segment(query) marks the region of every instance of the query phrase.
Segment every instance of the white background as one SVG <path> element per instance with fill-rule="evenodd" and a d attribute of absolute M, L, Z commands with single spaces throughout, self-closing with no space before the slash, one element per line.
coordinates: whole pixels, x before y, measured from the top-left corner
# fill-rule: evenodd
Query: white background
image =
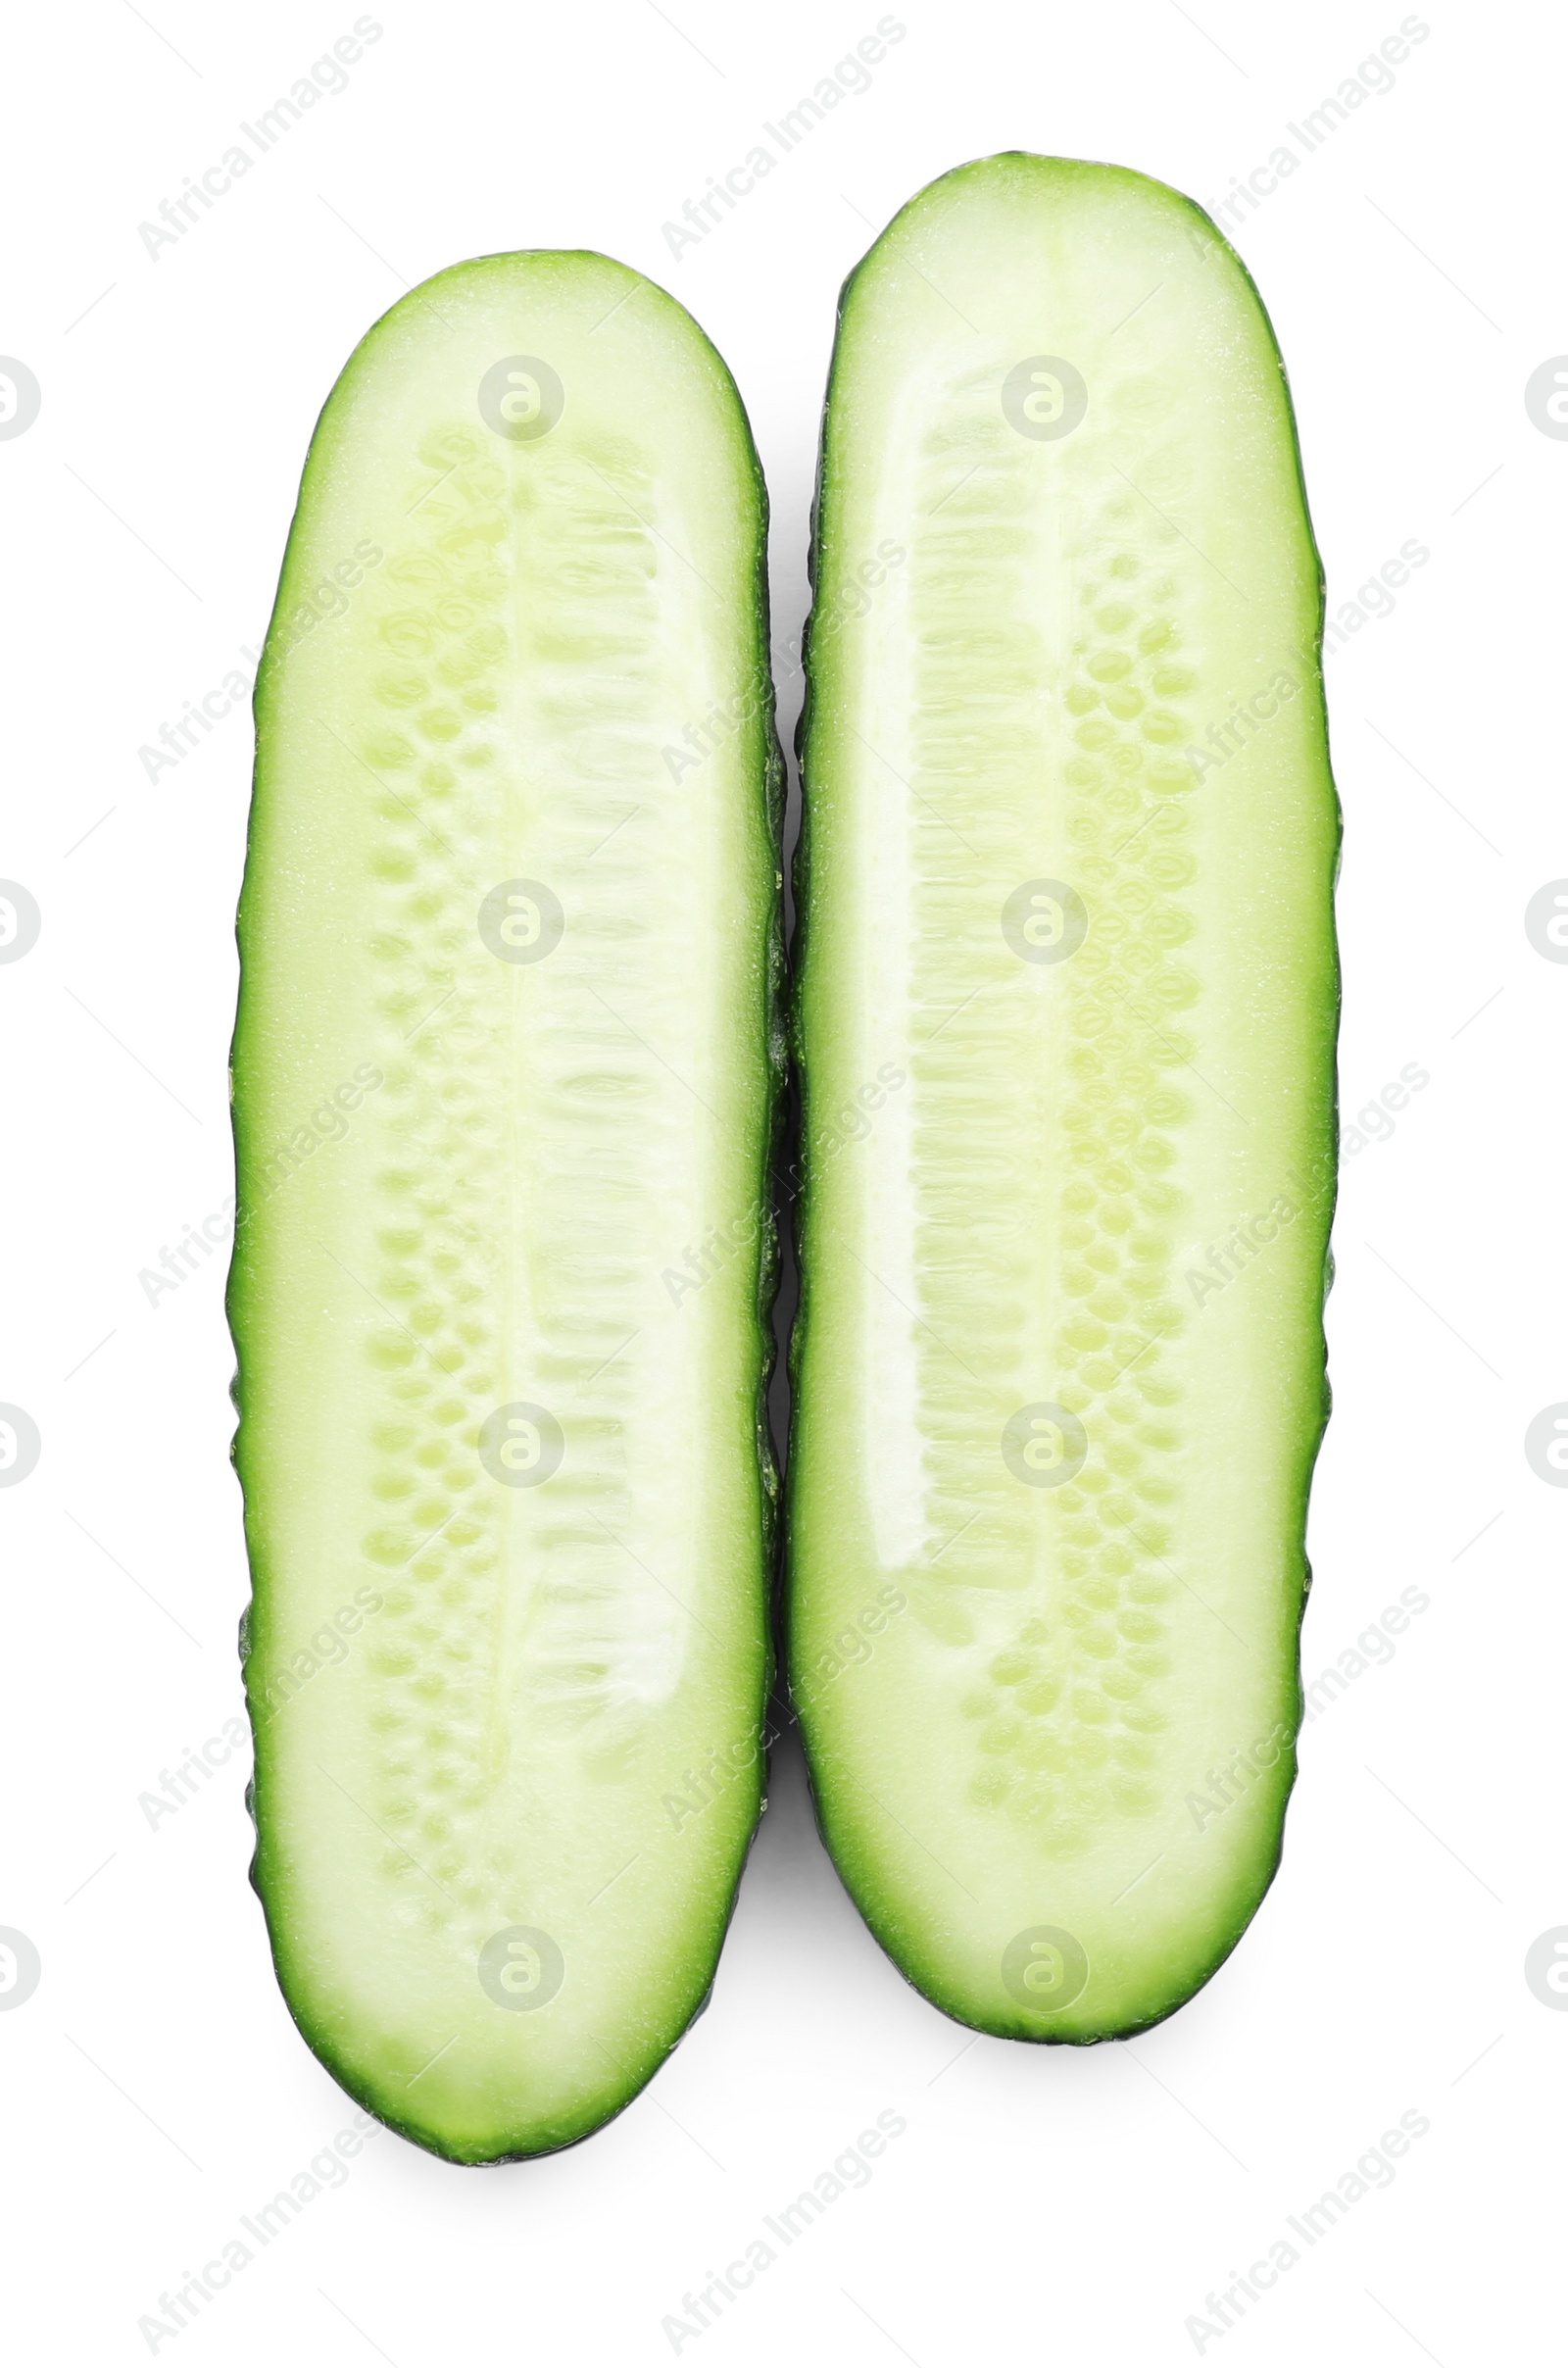
<path fill-rule="evenodd" d="M 1530 423 L 1524 381 L 1568 343 L 1558 122 L 1565 37 L 1545 10 L 1429 7 L 1430 38 L 1231 233 L 1259 282 L 1290 367 L 1332 612 L 1412 537 L 1431 560 L 1328 666 L 1334 751 L 1348 826 L 1341 893 L 1346 1120 L 1413 1061 L 1431 1082 L 1345 1170 L 1329 1328 L 1336 1406 L 1313 1503 L 1309 1677 L 1412 1584 L 1431 1607 L 1306 1730 L 1281 1876 L 1235 1956 L 1194 2003 L 1139 2042 L 1079 2051 L 970 2039 L 908 1990 L 863 1931 L 816 1842 L 797 1755 L 784 1750 L 709 2013 L 622 2119 L 566 2155 L 484 2172 L 452 2169 L 386 2133 L 158 2357 L 229 2362 L 654 2362 L 673 2356 L 660 2321 L 887 2107 L 908 2124 L 876 2168 L 681 2357 L 755 2363 L 1180 2362 L 1197 2354 L 1183 2322 L 1411 2107 L 1432 2129 L 1207 2356 L 1268 2364 L 1523 2360 L 1557 2276 L 1567 2023 L 1525 1985 L 1526 1948 L 1568 1915 L 1561 1803 L 1564 1495 L 1526 1464 L 1525 1424 L 1568 1392 L 1559 1116 L 1567 974 L 1526 942 L 1525 902 L 1568 866 L 1561 694 L 1567 448 Z M 1007 146 L 1134 164 L 1212 205 L 1396 29 L 1400 0 L 1284 9 L 1220 0 L 1061 7 L 900 0 L 907 37 L 708 238 L 673 259 L 661 229 L 875 25 L 878 2 L 553 6 L 380 0 L 384 36 L 242 181 L 154 262 L 136 228 L 348 30 L 355 2 L 248 9 L 95 0 L 12 20 L 4 158 L 13 250 L 0 340 L 42 383 L 37 423 L 0 448 L 8 694 L 0 870 L 37 898 L 42 937 L 0 980 L 7 1058 L 2 1398 L 34 1416 L 43 1456 L 0 1501 L 0 1917 L 42 1952 L 37 1994 L 0 2018 L 7 2348 L 19 2361 L 146 2359 L 138 2319 L 325 2146 L 351 2110 L 287 2020 L 247 1879 L 246 1754 L 153 1831 L 137 1797 L 241 1706 L 234 1629 L 248 1590 L 229 1440 L 221 1256 L 151 1307 L 137 1275 L 232 1190 L 224 1087 L 250 746 L 243 711 L 152 783 L 137 751 L 261 640 L 312 422 L 351 345 L 406 285 L 462 257 L 516 246 L 600 247 L 669 285 L 719 345 L 749 405 L 772 494 L 776 640 L 798 635 L 817 417 L 839 282 L 897 206 L 946 167 Z"/>

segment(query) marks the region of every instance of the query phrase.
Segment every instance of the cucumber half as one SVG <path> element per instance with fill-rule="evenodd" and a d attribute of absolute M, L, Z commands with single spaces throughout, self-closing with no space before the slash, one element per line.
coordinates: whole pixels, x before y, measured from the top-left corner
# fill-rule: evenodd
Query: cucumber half
<path fill-rule="evenodd" d="M 257 691 L 258 762 L 239 931 L 243 974 L 233 1059 L 239 1210 L 228 1305 L 238 1357 L 236 1449 L 255 1590 L 242 1650 L 256 1740 L 256 1879 L 286 2000 L 315 2051 L 361 2103 L 415 2141 L 465 2163 L 536 2153 L 578 2140 L 633 2097 L 705 2001 L 760 1801 L 775 1477 L 762 1413 L 775 1262 L 766 1193 L 779 1067 L 778 758 L 766 659 L 765 497 L 746 419 L 730 373 L 682 308 L 639 274 L 594 254 L 523 252 L 460 265 L 413 291 L 368 333 L 333 389 L 312 444 Z"/>
<path fill-rule="evenodd" d="M 790 1661 L 823 1831 L 851 1894 L 899 1967 L 941 2008 L 991 2034 L 1082 2042 L 1136 2032 L 1186 2000 L 1234 1947 L 1274 1873 L 1295 1759 L 1307 1487 L 1327 1409 L 1322 1310 L 1334 1171 L 1338 807 L 1328 763 L 1320 666 L 1321 586 L 1281 358 L 1251 281 L 1206 216 L 1167 187 L 1126 170 L 1012 154 L 952 172 L 906 206 L 845 285 L 826 406 L 816 516 L 799 889 L 805 947 L 796 1010 L 806 1140 L 790 1489 Z"/>

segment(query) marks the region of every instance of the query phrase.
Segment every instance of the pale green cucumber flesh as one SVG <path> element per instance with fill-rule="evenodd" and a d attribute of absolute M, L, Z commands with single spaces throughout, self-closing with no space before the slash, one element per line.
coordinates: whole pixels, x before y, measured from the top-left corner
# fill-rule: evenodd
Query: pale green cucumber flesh
<path fill-rule="evenodd" d="M 804 732 L 803 962 L 794 1020 L 802 1068 L 805 1178 L 790 1485 L 790 1664 L 825 1836 L 855 1899 L 903 1971 L 946 2011 L 990 2033 L 1080 2042 L 1137 2031 L 1181 2004 L 1232 1949 L 1274 1873 L 1295 1761 L 1306 1492 L 1327 1407 L 1322 1311 L 1334 1168 L 1338 977 L 1331 906 L 1340 822 L 1327 755 L 1320 667 L 1321 584 L 1279 352 L 1250 278 L 1205 216 L 1160 183 L 1112 168 L 1011 155 L 965 167 L 932 185 L 898 217 L 846 285 L 825 413 Z"/>
<path fill-rule="evenodd" d="M 775 1476 L 760 1416 L 775 1259 L 765 1209 L 778 1071 L 778 761 L 766 668 L 763 490 L 742 406 L 726 370 L 685 312 L 646 279 L 596 255 L 533 253 L 492 257 L 446 271 L 403 300 L 365 339 L 334 388 L 312 445 L 258 689 L 258 766 L 239 929 L 243 979 L 233 1058 L 239 1213 L 228 1307 L 239 1359 L 237 1452 L 254 1583 L 245 1663 L 257 1747 L 255 1873 L 286 1999 L 316 2052 L 373 2113 L 462 2162 L 532 2154 L 581 2138 L 635 2096 L 705 2000 L 759 1805 Z"/>

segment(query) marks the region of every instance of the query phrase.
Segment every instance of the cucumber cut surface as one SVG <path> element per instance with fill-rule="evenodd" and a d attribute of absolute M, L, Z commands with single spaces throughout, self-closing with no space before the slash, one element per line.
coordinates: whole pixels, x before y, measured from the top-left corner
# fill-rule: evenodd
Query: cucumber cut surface
<path fill-rule="evenodd" d="M 794 1020 L 802 1068 L 805 1179 L 790 1480 L 790 1661 L 823 1831 L 854 1899 L 904 1973 L 948 2013 L 998 2035 L 1082 2042 L 1135 2032 L 1179 2006 L 1230 1952 L 1274 1874 L 1295 1760 L 1307 1487 L 1327 1409 L 1322 1310 L 1334 1172 L 1338 973 L 1331 904 L 1340 831 L 1321 697 L 1321 587 L 1281 359 L 1251 281 L 1206 216 L 1162 184 L 1121 169 L 1007 154 L 959 169 L 922 192 L 880 238 L 844 288 L 823 430 L 802 758 L 807 811 L 797 881 L 805 942 Z"/>
<path fill-rule="evenodd" d="M 243 1650 L 257 1751 L 255 1874 L 286 2000 L 317 2054 L 372 2113 L 448 2158 L 473 2163 L 546 2151 L 587 2135 L 638 2092 L 706 1999 L 760 1801 L 775 1476 L 761 1414 L 775 1260 L 766 1202 L 780 1048 L 777 840 L 780 771 L 766 661 L 765 499 L 746 418 L 727 370 L 682 308 L 639 274 L 593 254 L 524 252 L 458 266 L 415 290 L 368 333 L 337 382 L 313 440 L 257 693 L 258 765 L 239 927 L 242 978 L 233 1065 L 239 1210 L 228 1305 L 238 1357 L 236 1448 L 255 1591 Z M 724 1226 L 723 1256 L 692 1251 Z"/>

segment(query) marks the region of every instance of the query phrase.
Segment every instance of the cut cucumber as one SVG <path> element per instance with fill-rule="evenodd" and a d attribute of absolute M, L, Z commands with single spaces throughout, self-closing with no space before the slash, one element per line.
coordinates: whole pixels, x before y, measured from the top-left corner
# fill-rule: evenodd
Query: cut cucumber
<path fill-rule="evenodd" d="M 312 445 L 258 688 L 258 765 L 239 929 L 243 975 L 233 1059 L 239 1210 L 228 1308 L 239 1360 L 237 1453 L 254 1584 L 244 1665 L 257 1744 L 255 1874 L 286 2000 L 316 2052 L 368 2110 L 436 2152 L 467 2163 L 540 2152 L 585 2136 L 637 2093 L 705 2001 L 759 1803 L 775 1478 L 762 1415 L 775 1255 L 766 1209 L 779 1043 L 778 758 L 766 663 L 765 497 L 744 411 L 726 368 L 680 306 L 637 273 L 594 254 L 522 253 L 463 264 L 418 287 L 368 333 L 334 387 Z"/>
<path fill-rule="evenodd" d="M 1327 757 L 1320 669 L 1321 584 L 1279 352 L 1247 272 L 1203 214 L 1160 183 L 1114 168 L 1008 154 L 947 174 L 900 214 L 845 286 L 823 432 L 805 731 L 804 963 L 796 1011 L 806 1157 L 791 1476 L 790 1660 L 823 1830 L 848 1888 L 897 1965 L 940 2007 L 988 2033 L 1081 2042 L 1137 2031 L 1182 2003 L 1233 1948 L 1273 1875 L 1295 1761 L 1306 1491 L 1327 1409 L 1322 1314 L 1334 1165 L 1336 799 Z"/>

